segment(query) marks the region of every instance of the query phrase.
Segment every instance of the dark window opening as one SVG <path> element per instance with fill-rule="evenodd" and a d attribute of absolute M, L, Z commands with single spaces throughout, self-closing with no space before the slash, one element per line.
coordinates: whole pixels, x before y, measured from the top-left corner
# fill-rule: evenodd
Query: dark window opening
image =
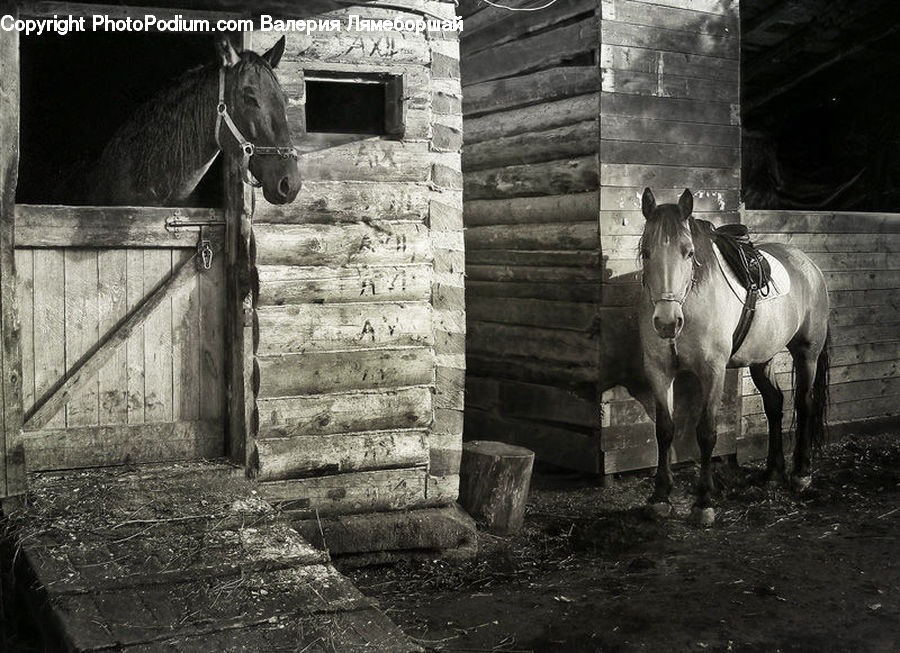
<path fill-rule="evenodd" d="M 216 60 L 213 42 L 209 35 L 135 32 L 121 33 L 87 32 L 57 36 L 49 34 L 20 37 L 21 93 L 19 175 L 16 196 L 16 202 L 38 204 L 84 204 L 65 181 L 76 179 L 93 164 L 117 129 L 139 106 L 170 85 L 187 70 Z M 197 206 L 217 207 L 222 205 L 222 171 L 219 157 L 195 190 L 191 203 Z"/>
<path fill-rule="evenodd" d="M 379 135 L 394 135 L 402 133 L 402 76 L 375 76 L 365 79 L 318 78 L 308 75 L 305 84 L 305 103 L 306 131 L 312 133 L 333 133 Z"/>

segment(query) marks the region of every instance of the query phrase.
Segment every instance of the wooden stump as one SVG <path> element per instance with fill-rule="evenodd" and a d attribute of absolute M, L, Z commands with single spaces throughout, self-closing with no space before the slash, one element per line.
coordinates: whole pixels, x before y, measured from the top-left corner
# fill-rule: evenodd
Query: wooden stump
<path fill-rule="evenodd" d="M 463 444 L 460 474 L 460 503 L 482 528 L 495 535 L 510 535 L 516 533 L 523 526 L 525 506 L 528 494 L 535 453 L 525 448 L 494 441 L 471 441 Z"/>

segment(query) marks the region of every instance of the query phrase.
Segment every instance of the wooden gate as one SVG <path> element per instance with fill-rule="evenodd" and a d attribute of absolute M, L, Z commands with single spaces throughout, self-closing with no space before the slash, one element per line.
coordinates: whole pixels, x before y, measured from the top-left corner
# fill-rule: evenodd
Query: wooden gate
<path fill-rule="evenodd" d="M 21 339 L 26 469 L 35 470 L 216 457 L 224 454 L 224 281 L 222 212 L 209 209 L 111 208 L 16 205 L 16 289 Z M 200 243 L 211 258 L 209 269 L 205 269 Z"/>

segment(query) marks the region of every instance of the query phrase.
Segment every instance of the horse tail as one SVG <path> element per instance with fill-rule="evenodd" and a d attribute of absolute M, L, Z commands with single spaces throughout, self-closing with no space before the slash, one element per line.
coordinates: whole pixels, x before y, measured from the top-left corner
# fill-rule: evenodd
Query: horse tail
<path fill-rule="evenodd" d="M 830 330 L 827 330 L 823 348 L 818 357 L 815 376 L 812 386 L 813 413 L 811 417 L 810 438 L 813 448 L 817 450 L 825 443 L 826 438 L 827 416 L 829 401 L 830 338 Z"/>

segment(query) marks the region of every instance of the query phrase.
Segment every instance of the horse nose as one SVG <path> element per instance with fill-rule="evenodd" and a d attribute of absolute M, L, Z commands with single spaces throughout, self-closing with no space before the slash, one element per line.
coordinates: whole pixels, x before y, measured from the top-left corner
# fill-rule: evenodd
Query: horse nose
<path fill-rule="evenodd" d="M 299 175 L 295 181 L 288 174 L 287 176 L 282 177 L 277 186 L 277 191 L 280 199 L 286 202 L 292 201 L 297 194 L 300 188 Z"/>
<path fill-rule="evenodd" d="M 677 315 L 669 319 L 663 319 L 657 316 L 653 318 L 653 325 L 655 330 L 660 338 L 669 339 L 675 338 L 680 332 L 684 324 L 683 316 Z"/>

